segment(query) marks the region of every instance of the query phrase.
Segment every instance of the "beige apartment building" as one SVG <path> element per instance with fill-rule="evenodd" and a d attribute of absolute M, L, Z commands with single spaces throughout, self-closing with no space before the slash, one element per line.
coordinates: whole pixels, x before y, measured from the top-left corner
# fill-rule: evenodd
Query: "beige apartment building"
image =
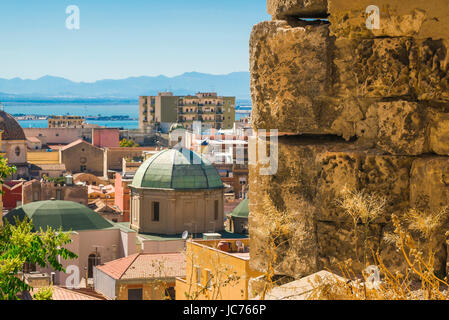
<path fill-rule="evenodd" d="M 177 106 L 179 97 L 170 92 L 162 92 L 155 96 L 141 96 L 139 99 L 139 129 L 150 132 L 154 129 L 160 129 L 163 131 L 170 126 L 170 124 L 177 121 Z"/>
<path fill-rule="evenodd" d="M 144 96 L 140 97 L 139 110 L 139 124 L 141 130 L 151 130 L 155 128 L 167 132 L 171 124 L 176 122 L 181 124 L 187 129 L 192 130 L 194 121 L 201 121 L 203 128 L 208 127 L 218 129 L 232 129 L 235 121 L 235 107 L 236 97 L 222 97 L 217 95 L 217 93 L 199 93 L 193 96 L 174 96 L 169 92 L 164 93 L 159 93 L 158 96 Z"/>

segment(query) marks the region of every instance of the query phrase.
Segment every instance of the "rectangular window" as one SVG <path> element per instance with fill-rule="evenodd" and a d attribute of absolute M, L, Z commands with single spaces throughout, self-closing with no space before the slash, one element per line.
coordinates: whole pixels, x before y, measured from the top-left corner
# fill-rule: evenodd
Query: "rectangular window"
<path fill-rule="evenodd" d="M 60 190 L 56 190 L 56 199 L 59 200 L 63 200 L 62 197 L 62 191 Z"/>
<path fill-rule="evenodd" d="M 137 289 L 128 289 L 128 300 L 143 300 L 143 289 L 141 288 Z"/>
<path fill-rule="evenodd" d="M 200 267 L 196 267 L 196 283 L 199 285 L 201 285 L 201 271 Z"/>
<path fill-rule="evenodd" d="M 159 202 L 153 202 L 153 219 L 151 219 L 155 222 L 161 221 L 160 220 L 160 212 L 159 210 L 160 206 Z"/>
<path fill-rule="evenodd" d="M 218 220 L 219 210 L 219 201 L 217 200 L 215 200 L 214 205 L 214 219 L 217 220 Z"/>
<path fill-rule="evenodd" d="M 207 280 L 206 287 L 207 289 L 211 289 L 211 284 L 212 280 L 211 271 L 207 270 Z"/>

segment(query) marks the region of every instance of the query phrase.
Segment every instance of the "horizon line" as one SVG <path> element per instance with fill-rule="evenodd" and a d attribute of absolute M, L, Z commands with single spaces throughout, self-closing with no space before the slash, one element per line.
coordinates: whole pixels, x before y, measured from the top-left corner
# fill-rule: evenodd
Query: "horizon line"
<path fill-rule="evenodd" d="M 14 80 L 18 79 L 24 81 L 28 80 L 35 81 L 40 80 L 47 77 L 64 79 L 74 83 L 95 83 L 101 81 L 109 80 L 116 81 L 125 80 L 135 78 L 142 78 L 146 77 L 151 78 L 165 77 L 166 78 L 171 79 L 182 76 L 186 74 L 195 74 L 193 73 L 214 76 L 225 76 L 230 75 L 234 73 L 249 73 L 249 71 L 235 71 L 228 73 L 218 73 L 220 74 L 213 73 L 209 73 L 193 71 L 188 71 L 177 75 L 169 76 L 161 74 L 157 75 L 147 75 L 133 76 L 129 76 L 122 78 L 103 78 L 92 81 L 78 81 L 67 78 L 62 76 L 58 76 L 46 74 L 46 75 L 35 78 L 26 78 L 18 77 L 6 78 L 0 77 L 1 80 Z"/>

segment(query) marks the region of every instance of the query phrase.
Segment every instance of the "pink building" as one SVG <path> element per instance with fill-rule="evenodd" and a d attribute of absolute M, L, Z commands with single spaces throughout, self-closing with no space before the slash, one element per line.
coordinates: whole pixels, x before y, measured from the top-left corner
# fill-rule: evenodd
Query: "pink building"
<path fill-rule="evenodd" d="M 92 131 L 92 143 L 94 146 L 102 148 L 107 147 L 119 147 L 119 129 L 117 128 L 93 128 Z"/>
<path fill-rule="evenodd" d="M 115 205 L 122 211 L 123 215 L 123 222 L 129 222 L 130 208 L 130 192 L 129 185 L 132 181 L 133 174 L 127 174 L 123 175 L 120 173 L 116 173 L 115 178 Z"/>

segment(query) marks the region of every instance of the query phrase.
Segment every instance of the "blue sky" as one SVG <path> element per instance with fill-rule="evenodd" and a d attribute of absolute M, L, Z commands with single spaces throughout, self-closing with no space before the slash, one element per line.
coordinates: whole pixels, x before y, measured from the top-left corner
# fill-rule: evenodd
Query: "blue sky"
<path fill-rule="evenodd" d="M 216 74 L 224 74 L 236 71 L 247 71 L 249 66 L 249 52 L 248 43 L 252 25 L 270 18 L 266 12 L 266 0 L 69 0 L 40 0 L 36 1 L 24 0 L 1 0 L 0 5 L 0 77 L 9 79 L 16 77 L 34 79 L 47 75 L 59 76 L 75 81 L 95 81 L 101 79 L 118 79 L 133 76 L 153 76 L 161 74 L 169 76 L 173 76 L 192 71 Z M 77 5 L 80 10 L 80 30 L 67 30 L 65 23 L 67 16 L 66 7 L 70 5 Z"/>

